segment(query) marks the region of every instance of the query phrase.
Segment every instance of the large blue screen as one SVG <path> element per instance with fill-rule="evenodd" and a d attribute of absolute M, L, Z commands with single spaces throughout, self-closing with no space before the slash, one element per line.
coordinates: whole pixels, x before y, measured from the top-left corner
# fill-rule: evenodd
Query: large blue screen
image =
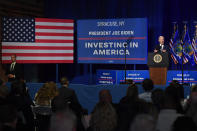
<path fill-rule="evenodd" d="M 126 55 L 127 64 L 147 64 L 147 18 L 129 18 L 127 19 L 104 19 L 82 20 L 77 20 L 77 35 L 78 63 L 96 63 L 125 64 L 125 53 Z"/>

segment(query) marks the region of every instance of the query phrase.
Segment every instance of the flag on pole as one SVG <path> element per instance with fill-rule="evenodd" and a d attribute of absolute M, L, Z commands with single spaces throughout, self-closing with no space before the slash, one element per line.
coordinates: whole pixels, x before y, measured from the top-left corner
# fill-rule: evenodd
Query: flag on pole
<path fill-rule="evenodd" d="M 178 30 L 177 25 L 174 24 L 174 30 L 172 34 L 172 36 L 169 43 L 170 50 L 172 61 L 173 59 L 174 64 L 178 64 L 179 63 L 176 53 L 175 54 L 174 44 L 177 40 L 178 34 Z"/>
<path fill-rule="evenodd" d="M 16 54 L 18 63 L 73 63 L 74 57 L 73 53 L 74 45 L 74 21 L 69 19 L 57 19 L 37 18 L 11 18 L 5 17 L 2 21 L 3 26 L 2 39 L 2 63 L 9 63 L 11 54 Z"/>
<path fill-rule="evenodd" d="M 196 24 L 195 29 L 196 27 L 194 37 L 192 41 L 192 46 L 194 53 L 193 55 L 194 61 L 197 65 L 197 26 Z"/>
<path fill-rule="evenodd" d="M 194 62 L 194 51 L 192 46 L 192 42 L 191 42 L 187 26 L 185 24 L 184 29 L 184 34 L 182 42 L 183 40 L 183 49 L 184 57 L 187 58 L 188 61 L 187 62 L 189 61 L 191 64 L 192 65 L 196 64 Z"/>

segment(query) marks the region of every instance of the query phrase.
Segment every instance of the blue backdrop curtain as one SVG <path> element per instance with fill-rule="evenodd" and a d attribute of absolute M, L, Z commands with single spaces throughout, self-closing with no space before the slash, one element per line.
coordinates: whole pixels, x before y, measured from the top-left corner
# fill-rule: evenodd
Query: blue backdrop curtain
<path fill-rule="evenodd" d="M 177 21 L 182 29 L 182 21 L 188 21 L 190 27 L 191 37 L 194 31 L 194 28 L 192 24 L 194 20 L 197 20 L 197 7 L 196 9 L 197 2 L 194 0 L 186 0 L 188 1 L 182 0 L 45 0 L 45 16 L 49 18 L 58 18 L 73 19 L 76 21 L 79 19 L 92 19 L 115 18 L 131 18 L 148 17 L 148 51 L 151 52 L 157 43 L 157 39 L 159 35 L 164 35 L 166 39 L 166 45 L 171 37 L 172 29 L 172 22 Z M 83 75 L 87 75 L 89 72 L 89 64 L 77 64 L 76 55 L 77 51 L 76 35 L 77 31 L 75 27 L 75 64 L 59 64 L 59 77 L 66 76 L 70 79 L 74 78 L 76 76 Z M 42 65 L 38 65 L 39 75 L 39 81 L 55 80 L 55 64 L 44 64 Z M 122 65 L 104 65 L 94 64 L 93 67 L 93 74 L 98 69 L 122 69 L 125 67 Z M 135 69 L 148 69 L 146 65 L 137 65 Z M 128 65 L 128 69 L 133 69 L 133 65 Z M 196 65 L 195 67 L 191 67 L 196 70 Z M 185 66 L 186 70 L 189 67 Z M 173 65 L 171 68 L 174 69 Z"/>

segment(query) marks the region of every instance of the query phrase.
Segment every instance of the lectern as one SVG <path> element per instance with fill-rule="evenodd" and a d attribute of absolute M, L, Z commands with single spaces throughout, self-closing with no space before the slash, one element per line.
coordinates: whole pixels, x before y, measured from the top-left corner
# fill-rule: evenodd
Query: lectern
<path fill-rule="evenodd" d="M 148 61 L 149 71 L 150 77 L 153 81 L 155 85 L 166 85 L 167 73 L 167 69 L 169 65 L 169 59 L 168 54 L 167 52 L 163 53 L 161 52 L 157 52 L 159 53 L 149 53 L 148 56 Z"/>

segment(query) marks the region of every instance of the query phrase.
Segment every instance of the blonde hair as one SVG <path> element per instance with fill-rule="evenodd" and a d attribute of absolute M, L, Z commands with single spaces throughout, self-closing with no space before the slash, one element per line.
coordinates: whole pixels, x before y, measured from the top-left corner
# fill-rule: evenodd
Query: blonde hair
<path fill-rule="evenodd" d="M 58 92 L 56 84 L 53 82 L 48 82 L 44 84 L 38 91 L 35 96 L 35 100 L 36 104 L 43 106 L 50 106 L 50 102 L 54 97 L 58 95 Z"/>

